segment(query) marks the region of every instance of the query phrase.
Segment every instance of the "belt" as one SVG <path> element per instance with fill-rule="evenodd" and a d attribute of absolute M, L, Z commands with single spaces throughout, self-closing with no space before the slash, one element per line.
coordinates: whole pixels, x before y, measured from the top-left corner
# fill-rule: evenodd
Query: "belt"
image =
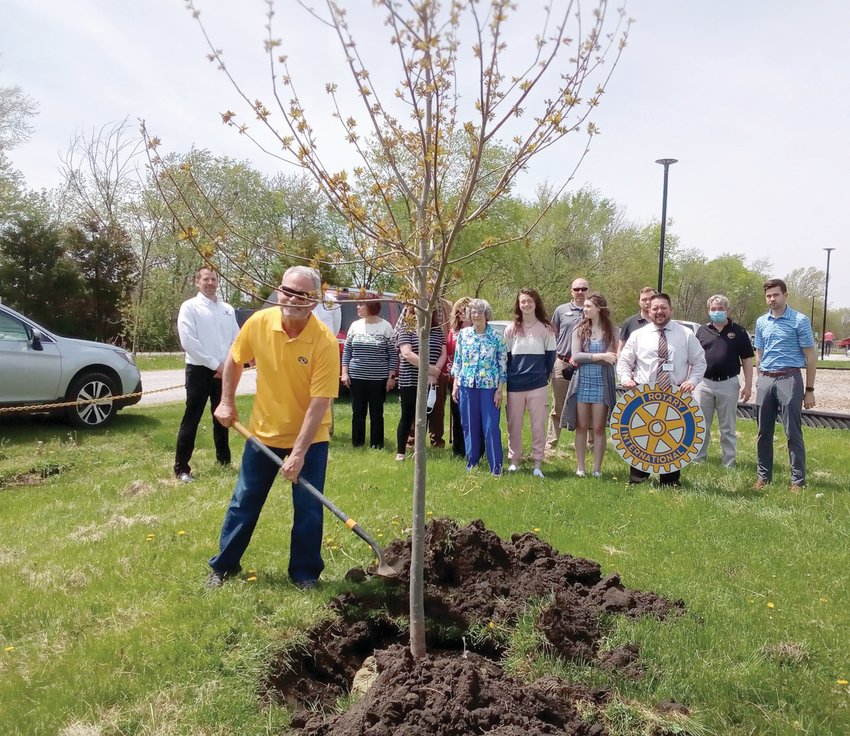
<path fill-rule="evenodd" d="M 726 381 L 727 380 L 738 377 L 738 374 L 722 377 L 715 378 L 704 376 L 705 380 L 716 382 Z"/>
<path fill-rule="evenodd" d="M 562 362 L 567 362 L 569 361 L 569 357 L 565 355 L 557 355 L 556 358 Z"/>
<path fill-rule="evenodd" d="M 774 378 L 781 378 L 788 377 L 800 372 L 802 370 L 799 368 L 787 368 L 777 371 L 767 371 L 759 370 L 759 373 L 764 376 Z"/>

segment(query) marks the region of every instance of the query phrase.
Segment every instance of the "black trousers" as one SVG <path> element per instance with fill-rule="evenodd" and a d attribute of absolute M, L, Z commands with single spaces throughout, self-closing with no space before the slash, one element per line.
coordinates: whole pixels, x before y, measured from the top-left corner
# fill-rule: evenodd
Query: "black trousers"
<path fill-rule="evenodd" d="M 465 440 L 461 420 L 459 404 L 449 396 L 451 423 L 451 434 L 453 455 L 460 457 L 465 457 Z"/>
<path fill-rule="evenodd" d="M 185 384 L 186 388 L 186 407 L 178 432 L 174 468 L 175 475 L 192 471 L 189 464 L 193 453 L 198 427 L 208 399 L 210 403 L 210 412 L 214 412 L 221 400 L 222 383 L 220 378 L 214 378 L 214 371 L 204 366 L 186 364 Z M 229 466 L 231 459 L 228 436 L 228 430 L 212 417 L 213 436 L 217 462 Z"/>
<path fill-rule="evenodd" d="M 666 474 L 659 474 L 659 480 L 661 485 L 678 485 L 680 481 L 681 470 L 677 470 Z M 650 473 L 631 467 L 630 470 L 630 483 L 641 483 L 645 481 L 650 477 Z"/>
<path fill-rule="evenodd" d="M 417 391 L 416 385 L 408 387 L 403 387 L 399 388 L 400 398 L 401 415 L 397 430 L 397 454 L 404 454 L 406 450 L 408 435 L 414 426 Z"/>
<path fill-rule="evenodd" d="M 382 449 L 384 445 L 384 406 L 386 398 L 386 380 L 368 380 L 352 378 L 350 382 L 350 391 L 352 410 L 352 425 L 351 436 L 353 446 L 357 447 L 365 445 L 367 412 L 370 419 L 370 447 Z"/>

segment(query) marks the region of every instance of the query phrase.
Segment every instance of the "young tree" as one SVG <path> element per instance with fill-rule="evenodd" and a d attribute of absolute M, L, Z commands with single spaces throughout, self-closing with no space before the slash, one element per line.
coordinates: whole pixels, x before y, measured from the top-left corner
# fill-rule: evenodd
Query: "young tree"
<path fill-rule="evenodd" d="M 600 0 L 588 14 L 575 2 L 555 3 L 532 10 L 528 2 L 519 8 L 508 0 L 400 3 L 396 0 L 376 0 L 401 80 L 386 90 L 372 73 L 387 66 L 387 47 L 371 38 L 360 44 L 344 3 L 327 0 L 321 12 L 303 7 L 338 43 L 350 83 L 328 81 L 325 86 L 333 116 L 358 163 L 349 169 L 331 165 L 322 155 L 312 113 L 301 94 L 301 79 L 294 78 L 283 41 L 274 35 L 274 4 L 269 0 L 264 46 L 268 56 L 272 103 L 247 95 L 201 24 L 210 49 L 209 58 L 222 70 L 272 141 L 265 150 L 281 151 L 313 177 L 335 211 L 344 219 L 357 260 L 402 282 L 403 297 L 415 307 L 420 345 L 427 345 L 430 320 L 449 270 L 497 245 L 523 239 L 534 224 L 504 238 L 487 238 L 459 256 L 454 250 L 462 231 L 485 216 L 539 154 L 553 155 L 555 145 L 567 137 L 583 139 L 576 158 L 581 162 L 597 129 L 591 120 L 626 41 L 629 22 L 622 10 L 611 20 L 607 0 Z M 427 373 L 420 370 L 417 402 L 410 602 L 411 650 L 415 657 L 425 654 L 424 602 L 425 440 Z M 223 122 L 263 145 L 260 136 L 229 109 L 221 114 Z M 570 180 L 577 165 L 564 167 L 565 175 L 553 194 L 557 198 Z M 148 136 L 152 164 L 157 165 L 158 138 Z M 361 117 L 348 112 L 350 93 L 359 101 Z M 303 35 L 305 25 L 288 14 L 288 26 Z M 344 266 L 330 253 L 317 264 Z M 200 24 L 200 12 L 193 0 L 186 4 Z M 363 3 L 350 3 L 362 19 Z M 526 29 L 536 22 L 537 34 Z M 502 155 L 490 155 L 497 146 Z"/>

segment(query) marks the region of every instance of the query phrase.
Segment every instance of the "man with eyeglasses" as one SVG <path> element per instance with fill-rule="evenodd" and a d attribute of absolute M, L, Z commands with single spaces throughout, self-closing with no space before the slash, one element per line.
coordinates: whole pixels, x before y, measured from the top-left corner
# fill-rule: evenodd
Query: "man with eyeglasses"
<path fill-rule="evenodd" d="M 285 272 L 278 293 L 279 306 L 260 310 L 248 319 L 232 347 L 224 368 L 222 399 L 216 412 L 217 420 L 229 428 L 238 418 L 235 402 L 235 391 L 245 363 L 256 361 L 257 387 L 249 426 L 250 432 L 284 461 L 282 470 L 249 442 L 245 445 L 239 477 L 222 526 L 219 553 L 209 560 L 208 588 L 217 588 L 241 570 L 241 559 L 249 543 L 264 503 L 278 472 L 292 483 L 294 513 L 290 547 L 289 576 L 296 586 L 304 590 L 315 588 L 324 566 L 321 555 L 323 506 L 296 482 L 301 476 L 322 492 L 324 485 L 328 455 L 331 400 L 338 395 L 340 360 L 336 338 L 312 313 L 321 298 L 321 279 L 314 269 L 296 265 Z"/>
<path fill-rule="evenodd" d="M 546 450 L 553 451 L 557 446 L 561 432 L 560 419 L 571 378 L 575 369 L 569 362 L 571 350 L 572 331 L 583 318 L 584 303 L 590 287 L 588 281 L 583 278 L 577 278 L 571 285 L 572 300 L 557 307 L 552 314 L 551 323 L 556 335 L 556 359 L 551 376 L 552 393 L 553 397 L 546 444 Z"/>

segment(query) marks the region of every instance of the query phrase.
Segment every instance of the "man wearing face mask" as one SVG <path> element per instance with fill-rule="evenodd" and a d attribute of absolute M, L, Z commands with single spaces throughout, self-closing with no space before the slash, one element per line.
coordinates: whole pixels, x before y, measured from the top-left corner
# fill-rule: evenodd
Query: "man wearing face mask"
<path fill-rule="evenodd" d="M 710 297 L 707 302 L 709 322 L 698 329 L 697 337 L 705 352 L 706 368 L 703 380 L 697 387 L 695 397 L 705 417 L 706 423 L 706 439 L 694 462 L 703 462 L 707 456 L 712 422 L 716 412 L 720 432 L 721 460 L 723 465 L 728 468 L 734 467 L 736 458 L 736 420 L 738 399 L 747 403 L 752 393 L 753 363 L 754 350 L 746 330 L 729 319 L 730 303 L 725 295 L 717 294 Z M 739 375 L 743 367 L 744 385 L 740 386 Z"/>

